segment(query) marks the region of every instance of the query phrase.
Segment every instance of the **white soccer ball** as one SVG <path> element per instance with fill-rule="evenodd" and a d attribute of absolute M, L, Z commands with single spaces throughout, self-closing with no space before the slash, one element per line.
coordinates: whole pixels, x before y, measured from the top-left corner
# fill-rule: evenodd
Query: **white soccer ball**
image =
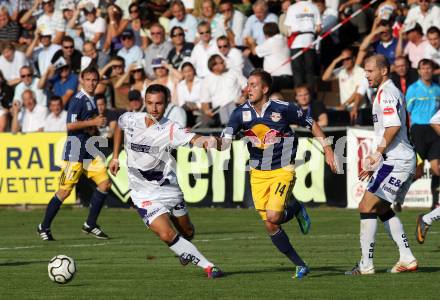
<path fill-rule="evenodd" d="M 75 263 L 73 259 L 67 256 L 63 255 L 57 255 L 50 260 L 48 266 L 48 274 L 50 279 L 54 282 L 61 284 L 67 283 L 72 280 L 74 276 L 76 271 L 76 267 Z"/>

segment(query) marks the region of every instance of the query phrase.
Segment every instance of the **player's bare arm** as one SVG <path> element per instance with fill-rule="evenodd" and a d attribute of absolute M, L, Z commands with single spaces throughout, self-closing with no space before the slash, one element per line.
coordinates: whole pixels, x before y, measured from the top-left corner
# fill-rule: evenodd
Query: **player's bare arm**
<path fill-rule="evenodd" d="M 337 168 L 334 156 L 334 153 L 330 144 L 326 142 L 326 137 L 321 128 L 317 123 L 318 122 L 313 122 L 312 128 L 311 129 L 312 133 L 314 136 L 320 143 L 323 148 L 326 162 L 328 166 L 329 166 L 333 173 L 337 173 Z"/>
<path fill-rule="evenodd" d="M 114 176 L 116 176 L 119 170 L 119 159 L 118 161 L 122 139 L 122 129 L 118 126 L 120 125 L 116 125 L 116 126 L 113 139 L 114 139 L 113 144 L 113 157 L 109 164 L 109 169 L 110 173 Z"/>

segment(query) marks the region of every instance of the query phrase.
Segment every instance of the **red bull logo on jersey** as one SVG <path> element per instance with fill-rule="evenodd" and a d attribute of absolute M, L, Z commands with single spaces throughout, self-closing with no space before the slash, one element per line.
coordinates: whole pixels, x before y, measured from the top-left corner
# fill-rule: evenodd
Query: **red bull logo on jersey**
<path fill-rule="evenodd" d="M 252 142 L 253 146 L 261 149 L 265 149 L 274 144 L 279 143 L 281 138 L 286 136 L 281 132 L 277 130 L 269 128 L 269 127 L 263 124 L 255 124 L 252 128 L 245 131 L 244 133 L 247 138 Z"/>
<path fill-rule="evenodd" d="M 271 120 L 274 122 L 279 122 L 281 119 L 281 113 L 277 112 L 272 112 L 271 115 Z"/>

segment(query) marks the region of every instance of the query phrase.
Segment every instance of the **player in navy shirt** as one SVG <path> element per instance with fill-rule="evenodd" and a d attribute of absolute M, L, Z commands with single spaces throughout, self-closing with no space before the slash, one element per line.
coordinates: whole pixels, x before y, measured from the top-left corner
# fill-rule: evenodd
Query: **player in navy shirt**
<path fill-rule="evenodd" d="M 108 239 L 108 237 L 100 228 L 96 222 L 103 205 L 106 196 L 111 186 L 111 182 L 107 174 L 107 169 L 104 161 L 98 154 L 98 149 L 94 146 L 98 140 L 99 132 L 97 126 L 101 126 L 105 125 L 106 121 L 105 117 L 98 115 L 98 111 L 94 99 L 94 93 L 99 81 L 99 73 L 94 67 L 89 67 L 81 72 L 81 83 L 83 88 L 74 96 L 69 106 L 67 118 L 67 128 L 68 136 L 65 144 L 63 156 L 64 162 L 60 179 L 60 185 L 58 190 L 48 204 L 43 222 L 39 224 L 37 230 L 41 238 L 46 241 L 54 240 L 50 228 L 51 223 L 55 217 L 62 203 L 70 194 L 73 188 L 77 183 L 82 173 L 95 182 L 97 187 L 91 198 L 89 215 L 86 221 L 82 227 L 82 231 L 95 237 L 101 239 Z"/>
<path fill-rule="evenodd" d="M 297 137 L 290 127 L 293 123 L 311 129 L 314 136 L 317 137 L 323 147 L 326 161 L 334 173 L 336 169 L 332 148 L 325 141 L 325 136 L 319 126 L 298 107 L 292 103 L 269 99 L 272 83 L 272 79 L 269 73 L 258 69 L 251 72 L 248 82 L 249 100 L 235 109 L 231 116 L 228 126 L 223 133 L 223 142 L 228 142 L 242 130 L 244 134 L 246 143 L 250 154 L 250 180 L 253 200 L 256 209 L 260 214 L 272 241 L 279 251 L 283 253 L 297 266 L 295 276 L 297 278 L 301 278 L 307 275 L 309 269 L 291 245 L 288 237 L 281 227 L 281 224 L 286 223 L 296 216 L 302 232 L 306 235 L 310 226 L 310 220 L 304 206 L 298 201 L 290 201 L 295 180 L 294 162 L 298 143 Z"/>

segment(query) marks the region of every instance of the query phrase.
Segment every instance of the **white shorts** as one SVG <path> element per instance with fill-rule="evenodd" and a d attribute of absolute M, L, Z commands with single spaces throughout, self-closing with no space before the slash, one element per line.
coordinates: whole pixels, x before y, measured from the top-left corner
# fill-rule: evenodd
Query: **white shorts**
<path fill-rule="evenodd" d="M 149 227 L 154 221 L 157 217 L 161 215 L 166 213 L 171 215 L 175 217 L 180 217 L 188 214 L 187 208 L 183 198 L 181 194 L 164 193 L 160 193 L 160 191 L 155 192 L 153 198 L 150 193 L 131 191 L 131 197 L 134 204 L 136 205 L 138 212 L 146 226 Z"/>
<path fill-rule="evenodd" d="M 394 166 L 385 164 L 383 164 L 379 169 L 374 172 L 368 184 L 367 189 L 370 192 L 374 194 L 378 197 L 388 202 L 392 203 L 396 202 L 403 203 L 406 195 L 412 183 L 414 174 L 408 172 L 402 171 L 396 171 Z"/>

